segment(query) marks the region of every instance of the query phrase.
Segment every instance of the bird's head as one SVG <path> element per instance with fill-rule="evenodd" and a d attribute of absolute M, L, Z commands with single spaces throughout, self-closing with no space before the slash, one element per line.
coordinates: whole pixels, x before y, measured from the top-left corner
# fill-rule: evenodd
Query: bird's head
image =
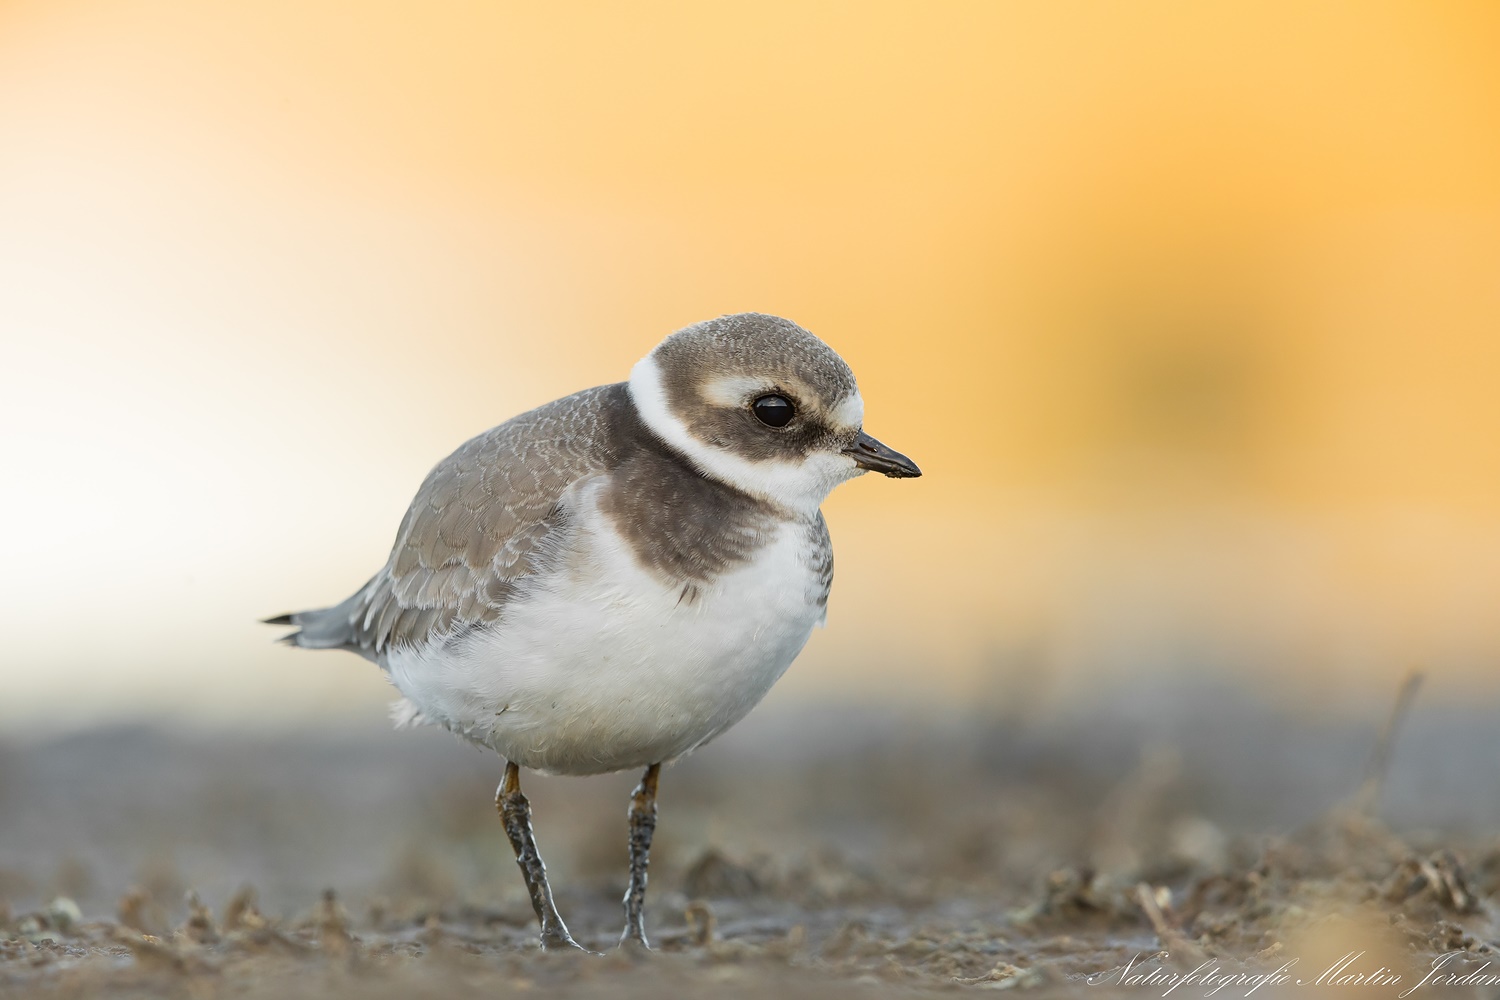
<path fill-rule="evenodd" d="M 922 474 L 912 461 L 863 432 L 864 403 L 849 365 L 821 340 L 787 319 L 747 312 L 692 325 L 669 336 L 632 369 L 629 393 L 644 422 L 656 435 L 687 458 L 700 472 L 785 508 L 805 513 L 816 509 L 834 487 L 869 470 L 900 479 Z"/>

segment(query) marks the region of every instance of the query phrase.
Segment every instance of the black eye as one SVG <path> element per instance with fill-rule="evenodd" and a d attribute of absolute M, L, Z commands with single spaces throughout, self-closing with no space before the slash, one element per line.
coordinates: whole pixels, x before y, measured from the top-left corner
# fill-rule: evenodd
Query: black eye
<path fill-rule="evenodd" d="M 778 428 L 786 426 L 793 418 L 795 410 L 791 401 L 780 395 L 771 394 L 757 398 L 752 404 L 752 411 L 761 422 L 769 426 Z"/>

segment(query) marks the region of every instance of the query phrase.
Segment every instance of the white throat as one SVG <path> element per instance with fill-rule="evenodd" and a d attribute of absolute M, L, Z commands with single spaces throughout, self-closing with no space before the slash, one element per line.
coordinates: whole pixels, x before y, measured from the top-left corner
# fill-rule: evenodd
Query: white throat
<path fill-rule="evenodd" d="M 656 362 L 649 354 L 634 366 L 627 384 L 632 401 L 646 426 L 670 446 L 684 455 L 701 473 L 802 516 L 811 516 L 836 486 L 863 473 L 849 456 L 830 452 L 815 452 L 799 462 L 769 460 L 755 461 L 707 444 L 696 438 L 670 409 Z"/>

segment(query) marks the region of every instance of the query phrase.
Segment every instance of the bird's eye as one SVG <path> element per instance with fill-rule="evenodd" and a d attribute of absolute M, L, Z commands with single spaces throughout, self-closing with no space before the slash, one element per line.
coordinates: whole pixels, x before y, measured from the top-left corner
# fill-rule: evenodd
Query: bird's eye
<path fill-rule="evenodd" d="M 791 401 L 781 395 L 769 394 L 755 399 L 751 407 L 754 414 L 762 423 L 775 428 L 785 427 L 793 418 L 795 409 Z"/>

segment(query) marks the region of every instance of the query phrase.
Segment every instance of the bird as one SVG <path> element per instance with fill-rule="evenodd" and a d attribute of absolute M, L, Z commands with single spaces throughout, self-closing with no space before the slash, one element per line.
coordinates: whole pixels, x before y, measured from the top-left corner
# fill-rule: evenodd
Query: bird
<path fill-rule="evenodd" d="M 386 562 L 364 586 L 338 605 L 264 619 L 269 624 L 297 627 L 279 640 L 300 649 L 347 649 L 376 664 L 402 696 L 391 711 L 397 726 L 436 725 L 498 753 L 506 764 L 495 802 L 539 923 L 541 948 L 580 948 L 556 909 L 519 772 L 585 775 L 644 769 L 627 809 L 629 874 L 621 945 L 646 947 L 644 903 L 660 770 L 737 724 L 767 693 L 825 620 L 834 569 L 830 534 L 819 506 L 836 486 L 870 471 L 901 479 L 922 475 L 916 464 L 863 431 L 864 403 L 850 365 L 820 339 L 791 320 L 744 312 L 691 325 L 667 336 L 631 369 L 626 381 L 583 390 L 521 414 L 469 440 L 430 470 L 402 521 Z"/>

